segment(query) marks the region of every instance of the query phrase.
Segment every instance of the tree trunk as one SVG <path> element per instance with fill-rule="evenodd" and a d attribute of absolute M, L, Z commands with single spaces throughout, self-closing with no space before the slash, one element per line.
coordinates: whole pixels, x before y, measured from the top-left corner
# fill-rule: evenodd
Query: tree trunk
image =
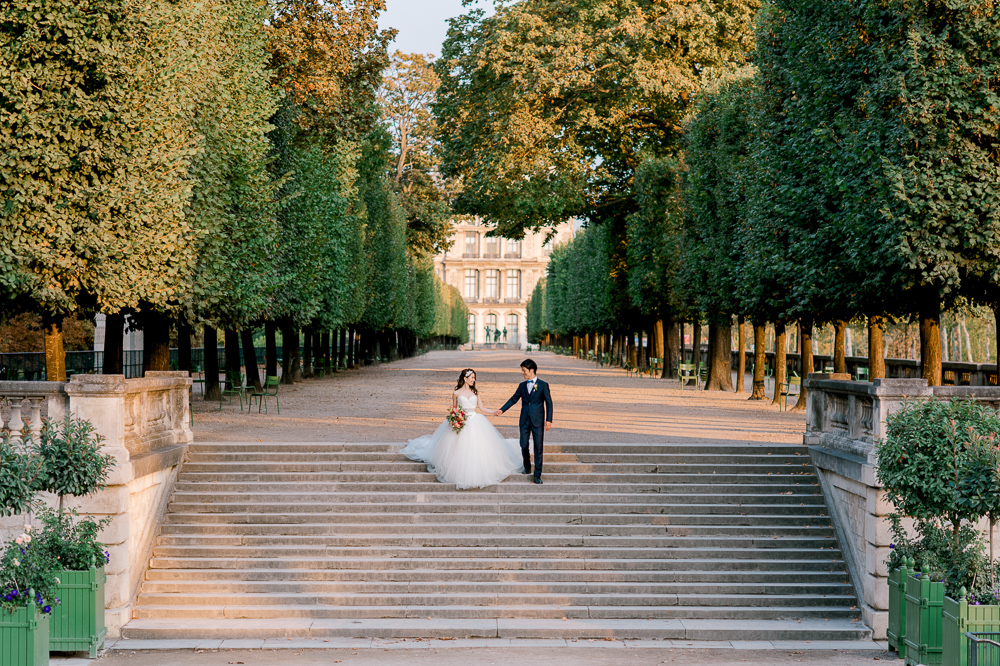
<path fill-rule="evenodd" d="M 920 308 L 920 328 L 922 377 L 927 380 L 929 386 L 941 386 L 943 381 L 940 327 L 940 302 L 939 293 L 936 288 L 930 288 Z"/>
<path fill-rule="evenodd" d="M 738 318 L 738 359 L 736 376 L 737 380 L 735 390 L 736 393 L 745 393 L 746 348 L 745 331 L 745 319 L 741 314 Z"/>
<path fill-rule="evenodd" d="M 754 365 L 753 388 L 748 400 L 762 400 L 766 399 L 765 386 L 765 367 L 766 359 L 764 346 L 765 342 L 766 325 L 754 324 Z"/>
<path fill-rule="evenodd" d="M 243 350 L 244 363 L 246 370 L 246 380 L 245 385 L 253 385 L 256 390 L 260 390 L 262 386 L 253 338 L 253 330 L 249 328 L 243 328 L 240 333 L 242 342 Z"/>
<path fill-rule="evenodd" d="M 878 316 L 872 316 L 868 318 L 868 351 L 869 379 L 873 380 L 877 378 L 886 378 L 886 372 L 884 342 L 885 318 Z"/>
<path fill-rule="evenodd" d="M 178 351 L 178 370 L 188 372 L 190 376 L 192 368 L 192 361 L 191 338 L 192 331 L 190 325 L 185 322 L 179 321 L 177 325 Z"/>
<path fill-rule="evenodd" d="M 43 315 L 44 346 L 47 381 L 63 382 L 67 381 L 66 368 L 66 360 L 63 336 L 63 315 Z"/>
<path fill-rule="evenodd" d="M 207 401 L 220 401 L 221 394 L 219 382 L 218 349 L 217 331 L 214 326 L 207 325 L 203 326 L 204 350 L 205 392 L 204 398 Z"/>
<path fill-rule="evenodd" d="M 313 375 L 319 374 L 323 361 L 322 336 L 321 332 L 318 328 L 313 330 L 313 341 L 312 345 L 313 361 Z"/>
<path fill-rule="evenodd" d="M 225 328 L 224 333 L 225 359 L 226 366 L 224 374 L 226 377 L 233 376 L 235 380 L 238 380 L 242 370 L 242 365 L 240 357 L 239 334 L 234 328 Z"/>
<path fill-rule="evenodd" d="M 340 343 L 337 352 L 337 370 L 346 366 L 346 356 L 347 334 L 347 329 L 343 326 L 339 331 L 339 339 Z"/>
<path fill-rule="evenodd" d="M 264 325 L 265 335 L 265 377 L 278 377 L 277 364 L 276 337 L 276 323 L 272 320 L 267 320 Z"/>
<path fill-rule="evenodd" d="M 312 325 L 307 325 L 302 332 L 303 333 L 301 371 L 303 378 L 308 378 L 312 376 L 313 372 L 313 330 Z"/>
<path fill-rule="evenodd" d="M 322 351 L 322 366 L 326 372 L 330 371 L 330 330 L 324 330 L 321 334 L 320 343 Z"/>
<path fill-rule="evenodd" d="M 731 366 L 732 354 L 732 325 L 712 321 L 709 326 L 709 372 L 705 390 L 733 391 Z M 727 318 L 730 322 L 732 318 Z"/>
<path fill-rule="evenodd" d="M 637 360 L 635 336 L 631 331 L 627 335 L 627 361 L 633 368 L 637 367 Z"/>
<path fill-rule="evenodd" d="M 807 389 L 805 384 L 805 380 L 810 373 L 814 372 L 814 363 L 812 345 L 813 323 L 811 318 L 800 320 L 799 325 L 800 333 L 799 337 L 800 343 L 800 354 L 802 374 L 802 383 L 796 404 L 792 407 L 792 411 L 805 411 L 807 403 Z"/>
<path fill-rule="evenodd" d="M 700 343 L 702 332 L 702 325 L 700 319 L 696 319 L 693 325 L 692 346 L 692 362 L 695 366 L 695 371 L 700 373 L 701 353 L 701 347 Z"/>
<path fill-rule="evenodd" d="M 681 340 L 679 330 L 677 323 L 671 315 L 664 317 L 663 324 L 664 344 L 663 348 L 664 362 L 663 370 L 661 377 L 665 379 L 675 378 L 679 362 L 681 362 L 679 357 Z"/>
<path fill-rule="evenodd" d="M 282 365 L 282 373 L 281 384 L 291 385 L 297 380 L 301 378 L 299 348 L 299 330 L 290 317 L 282 322 L 281 326 L 283 338 Z"/>
<path fill-rule="evenodd" d="M 658 356 L 662 359 L 663 369 L 660 376 L 661 378 L 666 376 L 667 360 L 668 353 L 666 349 L 666 339 L 664 333 L 664 321 L 661 319 L 657 319 L 654 324 L 653 335 Z"/>
<path fill-rule="evenodd" d="M 787 356 L 786 333 L 786 326 L 785 322 L 780 320 L 775 322 L 774 326 L 775 334 L 775 371 L 774 375 L 775 387 L 772 404 L 780 405 L 782 401 L 779 387 L 787 382 Z"/>
<path fill-rule="evenodd" d="M 144 348 L 143 353 L 143 373 L 150 371 L 170 371 L 170 349 L 170 321 L 168 317 L 158 312 L 148 311 L 142 314 Z"/>
<path fill-rule="evenodd" d="M 846 373 L 846 363 L 845 352 L 846 348 L 845 329 L 845 322 L 837 320 L 834 324 L 835 335 L 834 346 L 834 373 Z"/>
<path fill-rule="evenodd" d="M 356 329 L 352 326 L 349 330 L 347 338 L 347 347 L 346 351 L 347 357 L 347 367 L 351 369 L 355 369 L 355 362 L 356 358 L 355 351 L 355 343 Z"/>
<path fill-rule="evenodd" d="M 118 374 L 123 374 L 123 350 L 125 317 L 124 312 L 106 315 L 105 326 L 105 336 L 102 369 L 103 374 L 107 375 Z"/>

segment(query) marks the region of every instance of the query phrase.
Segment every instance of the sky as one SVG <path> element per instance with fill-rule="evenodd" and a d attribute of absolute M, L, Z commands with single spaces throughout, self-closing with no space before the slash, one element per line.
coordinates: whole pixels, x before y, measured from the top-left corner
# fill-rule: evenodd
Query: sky
<path fill-rule="evenodd" d="M 466 13 L 470 10 L 462 7 L 461 0 L 386 0 L 387 9 L 379 18 L 379 28 L 396 28 L 399 32 L 394 42 L 390 46 L 390 52 L 397 50 L 407 53 L 430 53 L 438 56 L 448 28 L 447 19 Z M 492 14 L 492 2 L 484 2 L 480 0 L 480 5 Z"/>

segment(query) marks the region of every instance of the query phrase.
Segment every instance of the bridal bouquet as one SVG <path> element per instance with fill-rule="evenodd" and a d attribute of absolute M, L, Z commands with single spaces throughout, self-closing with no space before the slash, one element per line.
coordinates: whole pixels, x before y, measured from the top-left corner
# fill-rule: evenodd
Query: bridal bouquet
<path fill-rule="evenodd" d="M 467 420 L 467 415 L 461 407 L 453 407 L 450 411 L 447 417 L 448 422 L 456 432 L 460 432 Z"/>

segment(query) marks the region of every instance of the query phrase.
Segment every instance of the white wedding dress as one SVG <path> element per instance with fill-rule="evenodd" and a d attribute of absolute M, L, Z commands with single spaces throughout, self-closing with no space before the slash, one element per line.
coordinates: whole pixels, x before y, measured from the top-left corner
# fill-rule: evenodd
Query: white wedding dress
<path fill-rule="evenodd" d="M 412 439 L 401 452 L 409 459 L 427 463 L 428 470 L 436 475 L 440 482 L 456 485 L 458 489 L 479 488 L 499 483 L 512 473 L 523 471 L 522 456 L 518 440 L 504 439 L 496 428 L 482 415 L 476 412 L 478 400 L 476 396 L 458 396 L 458 403 L 468 417 L 461 431 L 456 433 L 446 419 L 432 434 Z"/>

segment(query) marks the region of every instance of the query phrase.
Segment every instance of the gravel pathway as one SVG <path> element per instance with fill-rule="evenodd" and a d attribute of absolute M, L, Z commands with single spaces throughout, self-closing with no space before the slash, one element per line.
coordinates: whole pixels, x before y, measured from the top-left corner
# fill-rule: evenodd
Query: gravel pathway
<path fill-rule="evenodd" d="M 281 413 L 260 414 L 243 412 L 235 405 L 218 410 L 218 403 L 195 400 L 194 427 L 196 441 L 361 441 L 400 442 L 432 431 L 443 417 L 460 371 L 467 366 L 476 369 L 482 401 L 491 409 L 498 407 L 512 394 L 521 377 L 519 367 L 524 351 L 439 351 L 408 359 L 280 387 Z M 539 364 L 539 376 L 550 383 L 554 400 L 555 426 L 547 435 L 547 441 L 588 443 L 621 442 L 640 443 L 729 441 L 799 443 L 804 426 L 804 413 L 786 413 L 767 401 L 746 401 L 747 394 L 698 391 L 692 387 L 680 390 L 676 381 L 629 377 L 620 369 L 602 368 L 591 362 L 537 351 L 530 356 Z M 506 437 L 517 437 L 517 406 L 499 418 L 489 417 Z"/>

